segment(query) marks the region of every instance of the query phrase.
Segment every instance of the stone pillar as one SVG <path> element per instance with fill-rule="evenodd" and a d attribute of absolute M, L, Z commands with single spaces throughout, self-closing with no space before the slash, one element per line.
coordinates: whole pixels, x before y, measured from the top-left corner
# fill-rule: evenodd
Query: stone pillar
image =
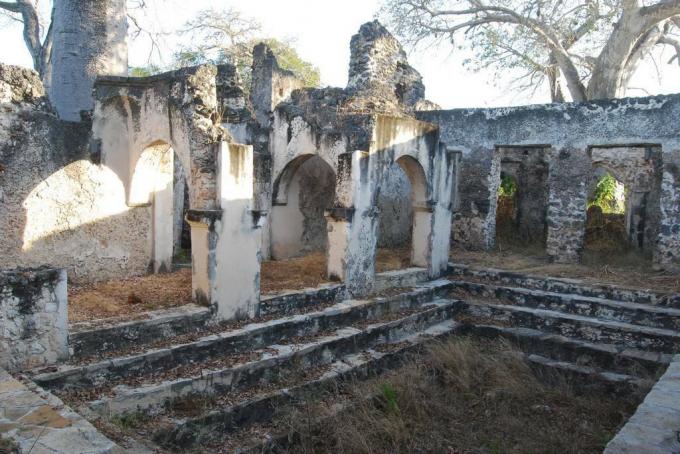
<path fill-rule="evenodd" d="M 429 236 L 430 246 L 430 256 L 428 266 L 428 273 L 431 278 L 437 278 L 447 271 L 449 258 L 452 221 L 455 198 L 455 194 L 457 190 L 457 172 L 461 157 L 461 152 L 453 150 L 448 150 L 444 144 L 440 144 L 440 150 L 435 161 L 432 212 L 431 231 Z"/>
<path fill-rule="evenodd" d="M 92 110 L 94 105 L 92 93 L 94 79 L 100 75 L 126 76 L 128 71 L 127 27 L 126 4 L 125 0 L 55 0 L 52 24 L 53 40 L 51 63 L 46 79 L 50 100 L 61 118 L 68 121 L 81 121 L 80 112 Z"/>
<path fill-rule="evenodd" d="M 153 194 L 153 254 L 154 272 L 158 273 L 171 272 L 172 266 L 174 247 L 174 183 L 173 179 L 174 153 L 170 147 L 162 156 L 159 165 L 158 172 L 155 176 L 156 182 L 155 192 Z"/>
<path fill-rule="evenodd" d="M 379 210 L 374 204 L 374 188 L 372 183 L 377 179 L 371 177 L 371 154 L 360 151 L 345 154 L 340 157 L 337 178 L 335 207 L 326 211 L 328 235 L 328 274 L 331 279 L 344 281 L 348 292 L 352 296 L 365 296 L 372 292 L 375 279 L 375 263 L 379 217 Z"/>
<path fill-rule="evenodd" d="M 560 149 L 550 162 L 549 177 L 549 195 L 547 221 L 548 229 L 546 251 L 553 261 L 560 263 L 578 263 L 580 259 L 585 237 L 585 233 L 588 190 L 587 183 L 590 170 L 590 162 L 585 151 L 568 148 Z"/>
<path fill-rule="evenodd" d="M 663 168 L 661 184 L 660 199 L 661 214 L 659 222 L 659 229 L 658 240 L 654 252 L 654 263 L 659 266 L 672 271 L 680 271 L 680 149 L 669 151 L 663 150 Z"/>
<path fill-rule="evenodd" d="M 253 151 L 251 146 L 222 143 L 219 156 L 219 178 L 220 210 L 190 210 L 187 216 L 192 232 L 192 282 L 195 299 L 212 307 L 218 320 L 225 320 L 251 318 L 257 315 L 259 306 L 260 259 L 261 229 L 266 213 L 252 210 L 253 200 Z"/>
<path fill-rule="evenodd" d="M 426 268 L 430 268 L 431 262 L 433 242 L 433 230 L 434 210 L 431 203 L 419 205 L 413 206 L 412 246 L 411 251 L 411 265 Z"/>
<path fill-rule="evenodd" d="M 16 371 L 54 364 L 69 359 L 68 338 L 67 274 L 65 270 L 41 268 L 36 270 L 20 270 L 0 273 L 0 367 L 12 371 Z"/>
<path fill-rule="evenodd" d="M 221 210 L 188 210 L 186 217 L 191 229 L 192 255 L 192 292 L 194 301 L 202 305 L 212 305 L 214 301 L 212 287 L 216 267 L 215 258 L 215 252 L 217 240 L 216 226 L 221 219 L 222 214 Z"/>

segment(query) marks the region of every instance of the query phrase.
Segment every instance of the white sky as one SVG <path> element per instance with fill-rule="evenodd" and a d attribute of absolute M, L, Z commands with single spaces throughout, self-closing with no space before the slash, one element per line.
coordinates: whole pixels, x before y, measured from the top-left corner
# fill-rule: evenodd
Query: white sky
<path fill-rule="evenodd" d="M 294 38 L 300 56 L 320 67 L 323 85 L 346 86 L 350 37 L 355 34 L 362 23 L 373 20 L 381 0 L 234 0 L 230 1 L 188 0 L 154 0 L 148 14 L 150 19 L 168 31 L 177 29 L 198 11 L 205 8 L 234 7 L 264 24 L 264 35 L 281 38 Z M 446 108 L 495 106 L 550 102 L 546 90 L 541 91 L 534 96 L 514 93 L 505 86 L 505 80 L 496 80 L 491 73 L 472 73 L 463 68 L 462 62 L 466 55 L 451 52 L 451 48 L 444 47 L 421 50 L 410 55 L 411 64 L 423 74 L 428 98 Z M 643 87 L 651 94 L 680 92 L 680 66 L 663 64 L 663 77 L 660 82 L 653 64 L 641 68 L 631 86 Z M 23 44 L 20 28 L 16 25 L 5 23 L 0 30 L 0 62 L 30 66 L 30 58 Z M 130 66 L 145 66 L 149 49 L 145 41 L 130 42 Z M 172 54 L 173 38 L 168 38 L 163 53 L 169 61 Z M 633 91 L 631 96 L 645 96 L 643 91 Z M 664 62 L 670 58 L 671 52 L 666 50 Z"/>

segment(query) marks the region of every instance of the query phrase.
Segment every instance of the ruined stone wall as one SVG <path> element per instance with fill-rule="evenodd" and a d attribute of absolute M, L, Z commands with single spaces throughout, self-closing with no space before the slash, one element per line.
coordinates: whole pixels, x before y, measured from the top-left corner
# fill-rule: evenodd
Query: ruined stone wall
<path fill-rule="evenodd" d="M 449 146 L 463 151 L 460 186 L 461 210 L 454 222 L 454 239 L 468 247 L 488 248 L 493 245 L 498 176 L 499 172 L 493 159 L 495 148 L 505 146 L 544 146 L 550 148 L 549 164 L 548 237 L 547 251 L 555 260 L 573 261 L 579 258 L 583 242 L 588 180 L 593 166 L 589 153 L 590 147 L 635 147 L 641 144 L 660 148 L 663 171 L 663 179 L 658 211 L 659 233 L 654 243 L 656 262 L 672 268 L 680 264 L 680 251 L 677 247 L 676 233 L 680 227 L 680 211 L 672 195 L 677 192 L 678 170 L 673 163 L 680 146 L 680 136 L 675 125 L 680 118 L 680 95 L 650 97 L 511 108 L 483 109 L 458 109 L 446 111 L 420 112 L 418 117 L 439 125 L 442 140 Z"/>
<path fill-rule="evenodd" d="M 347 89 L 352 94 L 360 98 L 357 103 L 371 109 L 376 109 L 380 111 L 407 111 L 416 108 L 424 109 L 429 104 L 425 99 L 425 88 L 421 76 L 408 62 L 406 53 L 397 39 L 390 34 L 388 30 L 377 21 L 373 21 L 362 25 L 358 33 L 352 37 L 350 45 L 351 54 Z"/>
<path fill-rule="evenodd" d="M 218 198 L 216 173 L 218 148 L 221 141 L 231 139 L 221 125 L 220 107 L 217 98 L 217 68 L 212 65 L 203 65 L 154 76 L 142 78 L 100 77 L 95 84 L 95 106 L 92 130 L 102 163 L 114 170 L 129 191 L 137 163 L 144 150 L 159 143 L 165 143 L 171 147 L 180 161 L 188 178 L 191 209 L 212 209 L 216 207 Z"/>
<path fill-rule="evenodd" d="M 55 364 L 59 361 L 68 359 L 68 318 L 66 272 L 62 270 L 44 269 L 18 270 L 11 272 L 0 272 L 0 337 L 0 367 L 10 371 L 15 371 Z"/>
<path fill-rule="evenodd" d="M 58 120 L 42 96 L 44 92 L 36 74 L 32 71 L 0 66 L 0 87 L 11 87 L 13 95 L 0 101 L 0 231 L 0 247 L 3 251 L 2 269 L 48 265 L 66 268 L 72 281 L 90 281 L 143 273 L 148 269 L 150 250 L 150 212 L 148 208 L 131 208 L 126 205 L 124 187 L 117 175 L 110 169 L 93 162 L 89 146 L 90 124 L 66 123 Z"/>

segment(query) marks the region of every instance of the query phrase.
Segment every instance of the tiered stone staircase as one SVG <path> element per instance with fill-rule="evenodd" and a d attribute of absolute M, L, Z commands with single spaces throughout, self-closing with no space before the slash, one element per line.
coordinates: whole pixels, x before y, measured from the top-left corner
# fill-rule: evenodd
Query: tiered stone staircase
<path fill-rule="evenodd" d="M 335 287 L 267 300 L 261 321 L 214 325 L 200 309 L 102 329 L 99 344 L 96 330 L 80 331 L 71 363 L 50 371 L 33 371 L 32 380 L 54 393 L 100 426 L 133 426 L 133 436 L 120 441 L 137 451 L 163 449 L 260 449 L 268 444 L 285 442 L 286 438 L 249 428 L 266 427 L 278 415 L 276 410 L 297 402 L 299 397 L 334 387 L 338 380 L 362 380 L 399 366 L 406 353 L 418 351 L 425 343 L 455 335 L 508 339 L 535 367 L 563 371 L 585 384 L 603 384 L 615 392 L 636 387 L 665 369 L 680 344 L 680 310 L 662 306 L 664 295 L 587 285 L 573 281 L 536 278 L 493 271 L 476 271 L 452 265 L 450 278 L 416 285 L 408 289 L 391 289 L 371 299 L 338 301 L 339 289 Z"/>
<path fill-rule="evenodd" d="M 462 266 L 451 266 L 453 295 L 466 301 L 465 332 L 485 337 L 501 337 L 509 340 L 525 353 L 527 359 L 534 364 L 560 369 L 581 379 L 585 384 L 595 382 L 607 383 L 620 390 L 655 380 L 666 368 L 680 347 L 680 310 L 667 305 L 677 297 L 640 290 L 629 290 L 612 286 L 592 286 L 576 280 L 543 278 L 493 270 L 475 270 Z"/>

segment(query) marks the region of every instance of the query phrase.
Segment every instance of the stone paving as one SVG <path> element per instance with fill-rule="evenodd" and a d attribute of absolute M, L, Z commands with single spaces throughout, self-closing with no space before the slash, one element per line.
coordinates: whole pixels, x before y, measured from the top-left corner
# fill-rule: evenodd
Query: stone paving
<path fill-rule="evenodd" d="M 78 453 L 98 454 L 103 453 L 124 453 L 118 446 L 98 432 L 96 428 L 64 404 L 59 399 L 36 386 L 31 389 L 0 368 L 0 437 L 14 441 L 22 452 L 29 452 L 33 454 Z"/>

